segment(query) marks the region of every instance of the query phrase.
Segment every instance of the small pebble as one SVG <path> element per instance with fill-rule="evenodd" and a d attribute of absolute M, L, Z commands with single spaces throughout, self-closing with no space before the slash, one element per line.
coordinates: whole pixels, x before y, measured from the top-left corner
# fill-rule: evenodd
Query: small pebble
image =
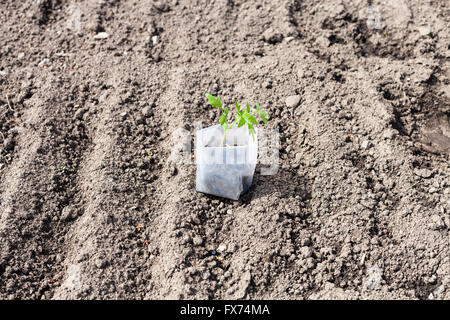
<path fill-rule="evenodd" d="M 178 171 L 175 165 L 171 165 L 169 169 L 169 173 L 170 171 L 171 176 L 175 176 L 176 175 Z"/>
<path fill-rule="evenodd" d="M 50 60 L 47 58 L 43 59 L 38 65 L 40 67 L 44 67 L 49 65 L 50 64 Z"/>
<path fill-rule="evenodd" d="M 157 2 L 153 3 L 153 7 L 159 11 L 163 12 L 167 12 L 170 11 L 170 6 L 166 3 L 162 1 L 155 1 Z"/>
<path fill-rule="evenodd" d="M 369 149 L 372 145 L 370 141 L 366 140 L 364 140 L 361 145 L 361 148 L 365 150 Z"/>
<path fill-rule="evenodd" d="M 95 264 L 97 268 L 102 269 L 106 267 L 107 265 L 106 261 L 99 258 L 98 257 L 95 261 Z"/>
<path fill-rule="evenodd" d="M 265 42 L 272 44 L 275 44 L 282 41 L 283 37 L 283 35 L 275 30 L 274 28 L 268 28 L 263 34 L 263 38 Z"/>
<path fill-rule="evenodd" d="M 421 26 L 417 28 L 417 30 L 421 36 L 427 36 L 431 34 L 431 29 L 429 27 L 425 26 Z"/>
<path fill-rule="evenodd" d="M 61 214 L 61 218 L 63 221 L 67 221 L 73 218 L 73 211 L 69 206 L 65 206 L 67 207 L 64 207 Z"/>
<path fill-rule="evenodd" d="M 444 290 L 444 286 L 442 285 L 440 286 L 435 289 L 434 289 L 433 293 L 435 294 L 439 294 L 443 292 Z"/>
<path fill-rule="evenodd" d="M 308 258 L 312 256 L 312 252 L 310 248 L 306 246 L 302 247 L 300 249 L 301 256 L 304 258 Z"/>
<path fill-rule="evenodd" d="M 434 231 L 435 230 L 445 229 L 445 224 L 442 218 L 438 215 L 433 215 L 431 218 L 431 227 Z"/>
<path fill-rule="evenodd" d="M 433 172 L 432 170 L 426 169 L 416 169 L 415 171 L 414 169 L 414 174 L 415 174 L 420 177 L 425 178 L 430 178 L 432 176 Z"/>
<path fill-rule="evenodd" d="M 288 107 L 294 108 L 298 106 L 300 102 L 301 97 L 298 95 L 294 95 L 286 98 L 285 102 Z"/>
<path fill-rule="evenodd" d="M 429 190 L 429 193 L 432 194 L 437 192 L 439 190 L 437 188 L 433 187 L 432 186 Z"/>
<path fill-rule="evenodd" d="M 142 109 L 142 114 L 146 117 L 147 117 L 151 116 L 152 112 L 152 110 L 150 106 L 147 106 Z"/>
<path fill-rule="evenodd" d="M 15 146 L 15 142 L 13 138 L 6 138 L 4 141 L 4 148 L 8 151 L 13 150 Z"/>
<path fill-rule="evenodd" d="M 93 38 L 96 40 L 99 40 L 106 39 L 110 36 L 105 32 L 99 32 L 101 33 L 97 33 L 96 36 L 95 34 Z"/>
<path fill-rule="evenodd" d="M 86 111 L 85 109 L 81 108 L 79 110 L 78 108 L 74 115 L 75 119 L 82 120 L 83 118 L 83 116 Z"/>
<path fill-rule="evenodd" d="M 394 129 L 386 129 L 383 131 L 383 135 L 382 135 L 384 140 L 392 140 L 396 134 Z"/>
<path fill-rule="evenodd" d="M 152 42 L 153 44 L 157 44 L 159 39 L 158 40 L 158 35 L 157 37 L 156 35 L 152 37 Z"/>
<path fill-rule="evenodd" d="M 199 246 L 202 245 L 203 241 L 203 239 L 199 236 L 197 236 L 193 238 L 193 243 L 195 246 Z"/>
<path fill-rule="evenodd" d="M 263 83 L 263 87 L 267 89 L 271 89 L 272 87 L 272 82 L 273 81 L 267 80 Z"/>
<path fill-rule="evenodd" d="M 18 59 L 20 60 L 24 58 L 25 57 L 25 53 L 22 52 L 18 54 Z"/>
<path fill-rule="evenodd" d="M 226 246 L 222 244 L 222 245 L 219 246 L 216 251 L 220 253 L 222 253 L 226 251 Z"/>

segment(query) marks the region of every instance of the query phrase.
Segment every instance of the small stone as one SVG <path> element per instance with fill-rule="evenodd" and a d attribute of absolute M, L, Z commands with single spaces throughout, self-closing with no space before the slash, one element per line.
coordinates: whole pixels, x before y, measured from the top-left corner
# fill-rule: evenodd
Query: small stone
<path fill-rule="evenodd" d="M 64 207 L 61 213 L 61 218 L 63 221 L 67 221 L 73 218 L 73 211 L 70 206 L 65 206 L 67 207 Z"/>
<path fill-rule="evenodd" d="M 4 143 L 4 148 L 8 151 L 9 151 L 13 150 L 15 146 L 15 142 L 13 138 L 10 137 L 5 139 L 3 145 Z"/>
<path fill-rule="evenodd" d="M 434 297 L 433 293 L 430 293 L 428 297 L 428 300 L 434 300 Z"/>
<path fill-rule="evenodd" d="M 421 36 L 427 36 L 431 34 L 431 29 L 429 27 L 425 26 L 421 26 L 417 28 L 417 30 Z"/>
<path fill-rule="evenodd" d="M 382 273 L 379 267 L 377 266 L 369 266 L 367 270 L 367 276 L 365 279 L 365 285 L 366 289 L 371 290 L 376 290 L 380 289 L 382 277 Z"/>
<path fill-rule="evenodd" d="M 224 253 L 226 251 L 227 247 L 225 245 L 221 244 L 217 249 L 216 251 L 220 253 Z"/>
<path fill-rule="evenodd" d="M 166 3 L 163 1 L 155 1 L 157 2 L 153 3 L 153 7 L 157 10 L 161 12 L 166 12 L 170 11 L 170 6 Z"/>
<path fill-rule="evenodd" d="M 361 145 L 361 148 L 365 150 L 369 149 L 372 145 L 370 141 L 366 140 L 364 140 Z"/>
<path fill-rule="evenodd" d="M 444 291 L 444 287 L 445 286 L 441 285 L 440 286 L 435 289 L 434 289 L 433 293 L 437 295 L 443 292 Z"/>
<path fill-rule="evenodd" d="M 428 278 L 426 282 L 430 283 L 431 284 L 437 283 L 436 282 L 437 279 L 436 275 L 432 275 L 432 276 Z"/>
<path fill-rule="evenodd" d="M 203 244 L 203 239 L 199 236 L 195 236 L 193 239 L 193 243 L 195 246 L 199 246 Z"/>
<path fill-rule="evenodd" d="M 142 114 L 146 117 L 148 117 L 152 115 L 152 110 L 150 106 L 147 106 L 142 109 Z"/>
<path fill-rule="evenodd" d="M 308 258 L 312 256 L 312 252 L 310 248 L 307 246 L 305 246 L 300 248 L 300 251 L 302 258 Z"/>
<path fill-rule="evenodd" d="M 431 228 L 434 230 L 440 230 L 445 228 L 445 224 L 442 218 L 438 215 L 433 215 L 431 218 Z"/>
<path fill-rule="evenodd" d="M 159 41 L 158 36 L 157 37 L 156 35 L 152 37 L 152 42 L 153 44 L 157 44 L 159 42 L 158 39 Z"/>
<path fill-rule="evenodd" d="M 83 118 L 83 116 L 86 111 L 85 109 L 81 108 L 77 109 L 77 110 L 74 115 L 75 119 L 82 120 Z"/>
<path fill-rule="evenodd" d="M 268 28 L 263 34 L 263 38 L 265 42 L 272 44 L 275 44 L 281 42 L 283 38 L 283 35 L 272 28 Z"/>
<path fill-rule="evenodd" d="M 271 89 L 272 87 L 272 81 L 270 80 L 266 80 L 265 82 L 264 80 L 263 87 L 267 89 Z"/>
<path fill-rule="evenodd" d="M 298 106 L 300 102 L 301 97 L 298 95 L 294 95 L 286 98 L 285 102 L 288 108 L 289 107 L 294 108 Z"/>
<path fill-rule="evenodd" d="M 40 67 L 45 67 L 49 65 L 50 64 L 50 60 L 47 58 L 43 59 L 38 65 Z"/>
<path fill-rule="evenodd" d="M 97 268 L 102 269 L 106 267 L 107 266 L 107 262 L 105 260 L 98 258 L 95 260 L 95 264 Z"/>
<path fill-rule="evenodd" d="M 171 175 L 172 176 L 178 175 L 177 174 L 178 171 L 175 165 L 171 165 L 169 169 L 169 171 Z"/>
<path fill-rule="evenodd" d="M 25 53 L 22 52 L 18 54 L 18 59 L 21 60 L 25 57 Z"/>
<path fill-rule="evenodd" d="M 98 40 L 106 39 L 110 36 L 105 32 L 101 32 L 97 33 L 96 35 L 94 35 L 93 39 Z"/>
<path fill-rule="evenodd" d="M 415 171 L 414 169 L 414 174 L 415 174 L 420 177 L 425 178 L 429 178 L 431 177 L 433 173 L 432 170 L 426 169 L 416 169 Z"/>
<path fill-rule="evenodd" d="M 121 115 L 120 116 L 123 118 L 125 118 L 127 116 L 127 112 L 123 112 L 119 114 Z"/>
<path fill-rule="evenodd" d="M 6 76 L 7 74 L 8 73 L 4 71 L 0 71 L 0 76 Z"/>
<path fill-rule="evenodd" d="M 186 235 L 183 235 L 182 239 L 182 243 L 184 244 L 189 242 L 191 241 L 191 237 L 189 235 L 185 234 Z"/>
<path fill-rule="evenodd" d="M 139 113 L 136 117 L 136 123 L 139 124 L 144 124 L 145 122 L 145 117 L 143 115 L 139 115 Z"/>
<path fill-rule="evenodd" d="M 330 46 L 330 39 L 329 41 L 328 37 L 323 36 L 319 36 L 314 40 L 316 41 L 315 46 L 316 46 L 320 47 L 325 48 L 329 46 Z"/>
<path fill-rule="evenodd" d="M 392 140 L 396 135 L 396 133 L 394 129 L 386 129 L 385 131 L 384 129 L 383 136 L 382 134 L 384 140 Z"/>
<path fill-rule="evenodd" d="M 439 190 L 437 188 L 433 187 L 432 186 L 429 190 L 429 193 L 432 194 L 437 192 Z"/>

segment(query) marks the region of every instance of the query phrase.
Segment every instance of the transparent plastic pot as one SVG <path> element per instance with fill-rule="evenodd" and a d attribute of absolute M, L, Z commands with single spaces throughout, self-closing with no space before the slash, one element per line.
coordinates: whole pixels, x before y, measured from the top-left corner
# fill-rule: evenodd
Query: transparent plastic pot
<path fill-rule="evenodd" d="M 254 139 L 249 135 L 247 127 L 235 128 L 230 129 L 222 147 L 222 140 L 224 131 L 221 125 L 217 125 L 202 129 L 197 131 L 196 152 L 196 191 L 234 200 L 238 200 L 241 194 L 248 190 L 252 184 L 257 158 L 258 143 L 256 134 Z"/>

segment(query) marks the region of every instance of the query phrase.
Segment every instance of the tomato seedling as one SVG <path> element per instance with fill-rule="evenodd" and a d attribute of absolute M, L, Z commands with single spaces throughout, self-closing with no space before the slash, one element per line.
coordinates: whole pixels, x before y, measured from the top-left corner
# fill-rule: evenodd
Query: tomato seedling
<path fill-rule="evenodd" d="M 226 136 L 229 130 L 236 125 L 238 128 L 246 125 L 250 134 L 254 141 L 256 132 L 255 127 L 259 124 L 255 116 L 255 113 L 259 114 L 260 118 L 265 124 L 269 118 L 268 113 L 262 109 L 258 103 L 256 103 L 256 110 L 250 108 L 249 104 L 247 102 L 244 109 L 235 99 L 234 104 L 236 109 L 236 113 L 234 119 L 230 122 L 228 121 L 228 117 L 230 114 L 228 107 L 222 105 L 222 102 L 219 96 L 216 97 L 210 94 L 206 94 L 206 98 L 208 99 L 208 104 L 214 107 L 219 109 L 220 113 L 220 119 L 219 121 L 224 130 L 224 134 L 223 136 L 221 145 L 223 146 L 225 141 Z"/>

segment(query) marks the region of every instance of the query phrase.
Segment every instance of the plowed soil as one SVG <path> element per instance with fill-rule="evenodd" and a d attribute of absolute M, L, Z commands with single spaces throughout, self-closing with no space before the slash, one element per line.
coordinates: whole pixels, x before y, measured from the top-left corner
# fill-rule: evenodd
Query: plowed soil
<path fill-rule="evenodd" d="M 450 299 L 450 93 L 449 84 L 450 32 L 450 7 L 447 1 L 391 0 L 384 1 L 242 0 L 176 0 L 172 1 L 128 0 L 23 0 L 0 2 L 0 299 L 222 299 L 226 298 L 249 299 Z M 280 131 L 280 167 L 277 175 L 265 176 L 257 171 L 252 188 L 237 202 L 195 192 L 195 165 L 172 162 L 173 132 L 180 127 L 194 134 L 196 123 L 208 126 L 218 123 L 218 114 L 205 102 L 204 93 L 219 94 L 223 100 L 258 102 L 273 116 L 266 127 Z M 287 96 L 299 95 L 299 104 L 286 103 Z"/>

